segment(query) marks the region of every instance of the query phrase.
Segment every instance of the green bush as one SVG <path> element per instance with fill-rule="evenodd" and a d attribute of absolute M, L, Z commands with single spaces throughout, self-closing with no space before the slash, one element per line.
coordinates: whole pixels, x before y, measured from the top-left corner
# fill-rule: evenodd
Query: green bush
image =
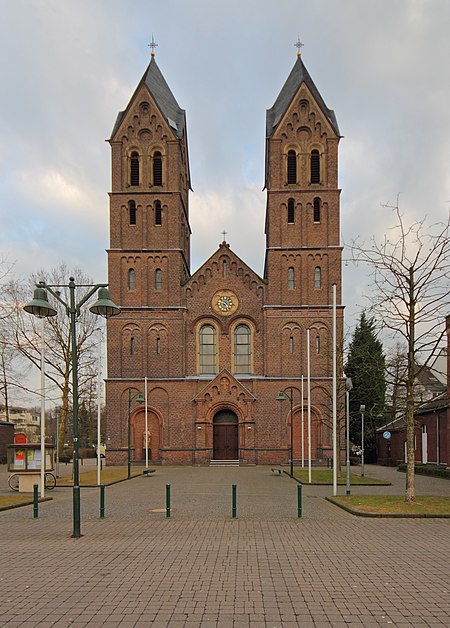
<path fill-rule="evenodd" d="M 439 477 L 443 478 L 450 479 L 450 469 L 445 468 L 433 465 L 415 464 L 415 474 L 421 474 L 435 477 Z M 406 472 L 406 463 L 403 463 L 398 466 L 398 471 Z"/>

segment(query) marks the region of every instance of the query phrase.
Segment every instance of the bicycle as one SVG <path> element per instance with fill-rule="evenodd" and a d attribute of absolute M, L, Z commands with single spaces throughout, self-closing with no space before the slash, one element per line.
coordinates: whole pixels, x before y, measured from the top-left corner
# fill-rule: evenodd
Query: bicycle
<path fill-rule="evenodd" d="M 44 479 L 44 485 L 46 489 L 51 490 L 55 489 L 56 483 L 56 478 L 54 474 L 46 471 Z M 15 474 L 10 475 L 8 479 L 8 483 L 11 489 L 15 491 L 19 491 L 19 479 L 20 475 L 17 473 L 13 473 Z"/>

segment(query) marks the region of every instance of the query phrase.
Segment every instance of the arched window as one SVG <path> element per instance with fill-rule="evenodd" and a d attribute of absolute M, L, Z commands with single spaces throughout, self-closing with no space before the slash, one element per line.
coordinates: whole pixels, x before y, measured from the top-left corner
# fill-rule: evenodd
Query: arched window
<path fill-rule="evenodd" d="M 130 268 L 128 271 L 128 286 L 129 290 L 134 290 L 136 287 L 136 274 L 134 269 Z"/>
<path fill-rule="evenodd" d="M 295 150 L 289 150 L 287 157 L 287 184 L 295 184 L 297 181 L 297 156 Z"/>
<path fill-rule="evenodd" d="M 241 324 L 234 329 L 234 372 L 237 374 L 249 374 L 251 371 L 251 333 L 250 329 L 247 325 Z"/>
<path fill-rule="evenodd" d="M 160 226 L 162 225 L 162 213 L 161 202 L 158 200 L 156 200 L 154 205 L 155 213 L 155 225 Z"/>
<path fill-rule="evenodd" d="M 135 340 L 134 336 L 131 336 L 130 339 L 130 353 L 132 356 L 135 352 Z"/>
<path fill-rule="evenodd" d="M 156 351 L 157 355 L 160 355 L 161 353 L 161 346 L 160 337 L 157 337 L 156 340 Z"/>
<path fill-rule="evenodd" d="M 128 206 L 129 204 L 129 224 L 132 225 L 136 225 L 136 204 L 134 200 L 130 200 Z"/>
<path fill-rule="evenodd" d="M 216 331 L 212 325 L 203 325 L 200 330 L 199 335 L 199 370 L 201 374 L 215 374 L 217 371 Z"/>
<path fill-rule="evenodd" d="M 226 259 L 224 259 L 223 262 L 223 278 L 227 278 L 228 276 L 228 264 Z"/>
<path fill-rule="evenodd" d="M 291 335 L 289 339 L 289 350 L 290 354 L 293 354 L 294 350 L 294 339 L 292 335 Z"/>
<path fill-rule="evenodd" d="M 295 222 L 295 202 L 293 198 L 289 198 L 291 199 L 288 199 L 288 215 L 287 222 L 291 224 Z"/>
<path fill-rule="evenodd" d="M 316 266 L 314 272 L 314 287 L 317 288 L 321 288 L 321 268 L 318 266 Z"/>
<path fill-rule="evenodd" d="M 321 199 L 317 197 L 313 199 L 313 221 L 316 222 L 320 222 L 321 218 Z"/>
<path fill-rule="evenodd" d="M 153 158 L 153 186 L 162 186 L 162 155 L 160 151 L 155 151 Z"/>
<path fill-rule="evenodd" d="M 311 168 L 311 183 L 320 183 L 320 155 L 318 149 L 311 150 L 310 170 Z"/>
<path fill-rule="evenodd" d="M 139 157 L 138 152 L 134 151 L 131 153 L 130 164 L 130 185 L 135 186 L 139 185 L 140 181 L 140 172 Z"/>
<path fill-rule="evenodd" d="M 320 337 L 318 334 L 316 337 L 316 353 L 319 354 L 320 352 Z"/>
<path fill-rule="evenodd" d="M 162 277 L 162 270 L 160 269 L 156 269 L 155 272 L 155 289 L 158 291 L 162 290 L 162 286 L 163 282 Z"/>
<path fill-rule="evenodd" d="M 288 289 L 294 289 L 295 287 L 295 272 L 293 267 L 289 267 L 288 270 Z"/>

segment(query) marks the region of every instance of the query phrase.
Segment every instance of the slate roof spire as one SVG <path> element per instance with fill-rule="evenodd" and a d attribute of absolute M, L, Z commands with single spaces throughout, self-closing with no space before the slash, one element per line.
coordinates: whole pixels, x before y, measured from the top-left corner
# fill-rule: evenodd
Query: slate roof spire
<path fill-rule="evenodd" d="M 328 108 L 308 72 L 303 62 L 300 54 L 298 54 L 296 62 L 273 106 L 267 110 L 266 117 L 266 137 L 270 138 L 281 119 L 289 107 L 295 95 L 303 82 L 306 84 L 323 113 L 327 118 L 336 134 L 340 136 L 337 120 L 333 110 Z"/>
<path fill-rule="evenodd" d="M 178 139 L 182 139 L 185 129 L 186 121 L 185 112 L 178 104 L 159 68 L 154 57 L 154 49 L 152 49 L 151 60 L 126 109 L 118 114 L 111 137 L 113 137 L 118 129 L 136 95 L 144 84 L 145 84 L 162 114 L 176 135 Z M 152 38 L 153 45 L 157 46 Z"/>

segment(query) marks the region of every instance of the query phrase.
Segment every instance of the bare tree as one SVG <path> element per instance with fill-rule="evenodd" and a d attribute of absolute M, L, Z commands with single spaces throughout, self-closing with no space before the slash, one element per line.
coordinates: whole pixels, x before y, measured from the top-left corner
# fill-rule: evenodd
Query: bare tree
<path fill-rule="evenodd" d="M 415 408 L 414 387 L 415 379 L 435 355 L 445 332 L 444 318 L 447 313 L 450 281 L 450 222 L 427 226 L 425 218 L 407 225 L 399 209 L 397 200 L 396 205 L 385 205 L 395 212 L 396 223 L 390 230 L 389 236 L 380 241 L 373 237 L 367 246 L 355 240 L 351 246 L 353 260 L 368 265 L 372 272 L 373 296 L 369 298 L 373 312 L 397 340 L 404 339 L 407 354 L 405 384 L 406 397 L 407 459 L 406 488 L 406 501 L 411 502 L 415 500 L 414 412 Z"/>
<path fill-rule="evenodd" d="M 48 272 L 42 271 L 32 276 L 26 286 L 15 283 L 9 284 L 10 298 L 14 303 L 14 345 L 17 351 L 31 363 L 40 369 L 40 359 L 41 341 L 40 326 L 36 318 L 23 311 L 23 305 L 30 300 L 36 283 L 44 279 L 49 285 L 62 286 L 66 284 L 69 276 L 75 276 L 77 284 L 92 285 L 92 280 L 84 275 L 79 268 L 69 271 L 64 263 Z M 59 444 L 61 452 L 64 441 L 66 424 L 69 410 L 69 397 L 71 393 L 71 378 L 72 370 L 70 321 L 62 304 L 53 299 L 52 306 L 58 311 L 56 316 L 48 318 L 46 323 L 45 348 L 46 376 L 59 391 L 61 402 L 61 413 L 59 429 Z M 92 371 L 95 367 L 96 354 L 94 350 L 96 339 L 94 332 L 98 326 L 98 317 L 90 313 L 88 309 L 84 309 L 77 320 L 77 338 L 79 397 L 83 396 L 83 390 L 91 390 L 86 381 L 92 377 Z M 68 302 L 67 288 L 61 286 L 61 295 Z"/>

